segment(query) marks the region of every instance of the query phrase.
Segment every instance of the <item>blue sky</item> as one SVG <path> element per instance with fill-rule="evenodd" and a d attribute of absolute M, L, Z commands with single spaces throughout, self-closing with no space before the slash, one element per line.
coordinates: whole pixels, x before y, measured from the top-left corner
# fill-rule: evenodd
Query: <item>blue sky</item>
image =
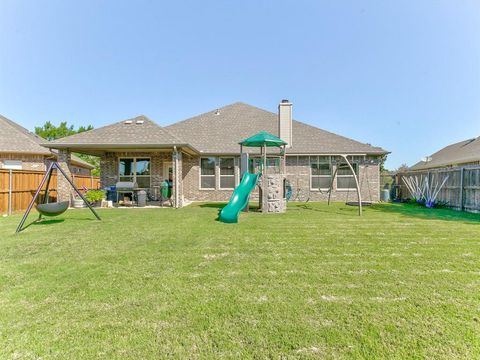
<path fill-rule="evenodd" d="M 480 1 L 446 1 L 439 0 L 407 1 L 167 1 L 43 1 L 1 0 L 0 5 L 0 113 L 30 129 L 47 121 L 100 126 L 144 113 L 163 126 L 236 101 L 242 101 L 274 112 L 280 99 L 289 98 L 294 104 L 294 118 L 392 151 L 386 166 L 393 169 L 404 162 L 410 164 L 450 143 L 480 135 Z"/>

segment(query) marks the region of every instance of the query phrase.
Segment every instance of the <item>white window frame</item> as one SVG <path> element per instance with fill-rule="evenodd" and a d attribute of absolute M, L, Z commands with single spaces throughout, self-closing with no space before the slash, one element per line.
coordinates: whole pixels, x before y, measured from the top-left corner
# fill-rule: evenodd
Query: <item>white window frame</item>
<path fill-rule="evenodd" d="M 18 170 L 22 170 L 23 168 L 23 161 L 21 160 L 4 159 L 3 162 L 2 167 L 3 169 Z"/>
<path fill-rule="evenodd" d="M 350 178 L 354 180 L 354 177 L 352 173 L 351 175 L 351 170 L 349 175 L 339 175 L 337 171 L 335 182 L 336 180 L 336 189 L 339 191 L 347 191 L 356 190 L 356 187 L 349 187 L 351 188 L 343 187 L 339 187 L 338 184 L 338 178 Z M 356 171 L 357 179 L 359 178 L 360 168 L 358 163 L 351 160 L 349 160 L 350 163 L 354 169 L 354 171 L 356 167 Z M 339 164 L 343 165 L 347 165 L 348 167 L 348 164 L 340 162 L 337 162 L 337 167 Z"/>
<path fill-rule="evenodd" d="M 312 166 L 312 158 L 316 160 L 316 164 L 320 164 L 319 157 L 320 156 L 309 156 L 309 160 L 310 178 L 310 191 L 318 191 L 316 192 L 323 191 L 327 191 L 330 189 L 328 188 L 313 188 L 313 178 L 329 178 L 329 184 L 333 183 L 332 182 L 333 171 L 332 158 L 331 156 L 328 156 L 329 160 L 330 170 L 331 174 L 329 175 L 313 175 Z"/>
<path fill-rule="evenodd" d="M 234 190 L 235 187 L 237 182 L 236 171 L 235 172 L 236 165 L 236 161 L 234 156 L 222 156 L 218 158 L 218 168 L 219 168 L 218 172 L 219 176 L 218 187 L 221 190 Z M 233 159 L 234 173 L 233 175 L 222 175 L 221 172 L 221 163 L 222 159 Z M 230 177 L 234 179 L 234 186 L 233 188 L 227 187 L 229 188 L 223 188 L 221 185 L 221 181 L 222 177 Z"/>
<path fill-rule="evenodd" d="M 118 176 L 119 182 L 121 177 L 133 177 L 133 182 L 134 182 L 138 184 L 137 179 L 137 177 L 144 178 L 150 178 L 150 187 L 146 188 L 142 188 L 142 189 L 146 189 L 151 188 L 152 184 L 151 179 L 152 181 L 151 175 L 152 177 L 152 170 L 151 165 L 152 167 L 151 157 L 146 156 L 132 157 L 124 156 L 126 157 L 119 157 L 118 160 Z M 137 175 L 136 173 L 137 159 L 148 159 L 150 167 L 150 174 L 148 175 Z M 133 175 L 120 175 L 120 161 L 127 159 L 132 159 L 134 164 L 133 165 Z"/>
<path fill-rule="evenodd" d="M 273 167 L 269 165 L 269 161 L 273 160 L 277 161 L 278 160 L 279 161 L 278 166 L 278 172 L 276 168 L 275 173 L 276 174 L 280 174 L 282 171 L 282 165 L 281 160 L 282 162 L 282 156 L 272 155 L 267 155 L 267 173 L 269 173 L 269 169 L 272 169 Z M 260 155 L 254 155 L 249 158 L 249 161 L 252 160 L 254 166 L 255 164 L 255 161 L 259 161 L 259 167 L 263 167 L 263 161 L 262 163 L 263 157 Z M 250 165 L 248 171 L 250 171 Z M 255 166 L 254 167 L 254 171 L 255 170 Z"/>
<path fill-rule="evenodd" d="M 211 156 L 203 156 L 199 158 L 199 182 L 198 187 L 199 185 L 199 190 L 208 190 L 206 191 L 216 190 L 218 185 L 217 184 L 217 165 L 218 161 L 217 157 Z M 214 174 L 212 175 L 202 175 L 202 159 L 210 159 L 214 159 Z M 216 180 L 214 182 L 215 186 L 212 188 L 203 188 L 202 185 L 202 177 L 212 177 Z"/>

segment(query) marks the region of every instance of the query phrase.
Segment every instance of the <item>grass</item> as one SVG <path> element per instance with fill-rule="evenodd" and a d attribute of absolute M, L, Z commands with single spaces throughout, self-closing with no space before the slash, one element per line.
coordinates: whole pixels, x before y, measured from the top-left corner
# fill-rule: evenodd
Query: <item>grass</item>
<path fill-rule="evenodd" d="M 480 215 L 468 214 L 443 209 L 429 210 L 409 205 L 377 205 L 366 209 L 363 217 L 357 217 L 355 208 L 337 204 L 329 207 L 325 204 L 291 205 L 287 214 L 265 215 L 253 212 L 242 214 L 239 225 L 227 225 L 215 221 L 218 204 L 199 204 L 180 209 L 101 209 L 102 222 L 94 220 L 88 210 L 70 210 L 50 223 L 32 225 L 19 235 L 12 235 L 21 216 L 0 219 L 0 359 L 86 359 L 109 358 L 149 359 L 164 358 L 367 358 L 445 358 L 480 358 Z"/>

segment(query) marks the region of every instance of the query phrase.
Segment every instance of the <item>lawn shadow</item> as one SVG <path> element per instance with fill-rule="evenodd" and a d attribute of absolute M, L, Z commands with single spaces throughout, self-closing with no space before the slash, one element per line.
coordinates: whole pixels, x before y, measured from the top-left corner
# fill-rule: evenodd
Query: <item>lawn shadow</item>
<path fill-rule="evenodd" d="M 306 203 L 302 204 L 296 203 L 288 207 L 286 211 L 302 211 L 304 210 L 317 212 L 327 214 L 350 215 L 358 215 L 358 207 L 350 206 L 341 207 L 341 208 L 334 206 L 321 207 L 321 208 L 314 206 L 315 203 Z M 365 211 L 365 208 L 362 210 Z"/>
<path fill-rule="evenodd" d="M 370 207 L 373 211 L 394 214 L 398 214 L 403 216 L 426 220 L 438 220 L 462 222 L 469 224 L 476 224 L 480 225 L 480 214 L 469 213 L 445 208 L 430 209 L 416 204 L 410 204 L 400 203 L 398 204 L 375 204 Z"/>
<path fill-rule="evenodd" d="M 199 205 L 200 208 L 215 208 L 220 210 L 224 208 L 227 204 L 228 203 L 204 203 Z M 249 206 L 249 211 L 257 211 L 259 207 L 258 204 L 254 204 L 250 203 Z"/>
<path fill-rule="evenodd" d="M 198 207 L 202 208 L 214 208 L 221 209 L 227 204 L 225 203 L 206 203 L 198 205 L 200 206 Z"/>
<path fill-rule="evenodd" d="M 40 225 L 47 225 L 51 224 L 60 223 L 64 221 L 66 219 L 57 219 L 45 220 L 41 220 L 35 219 L 26 225 L 25 224 L 21 230 L 22 231 L 26 230 L 28 228 L 33 225 L 37 226 Z"/>
<path fill-rule="evenodd" d="M 66 218 L 52 219 L 48 218 L 44 218 L 40 219 L 41 220 L 36 219 L 23 226 L 22 231 L 23 231 L 30 227 L 31 226 L 41 226 L 57 224 L 62 223 L 69 220 L 74 221 L 78 220 L 85 221 L 96 221 L 98 220 L 94 218 L 90 218 L 84 217 L 86 218 L 72 218 L 70 219 Z"/>
<path fill-rule="evenodd" d="M 65 219 L 47 219 L 43 220 L 35 221 L 29 225 L 36 225 L 34 226 L 41 225 L 48 225 L 52 224 L 61 223 L 65 221 Z"/>
<path fill-rule="evenodd" d="M 204 203 L 199 205 L 200 208 L 204 208 L 219 209 L 215 218 L 215 221 L 220 222 L 219 216 L 221 211 L 227 204 L 228 203 Z M 240 213 L 249 213 L 249 212 L 254 213 L 258 212 L 259 208 L 259 204 L 252 204 L 250 203 L 248 207 L 248 212 L 240 211 L 242 212 Z"/>

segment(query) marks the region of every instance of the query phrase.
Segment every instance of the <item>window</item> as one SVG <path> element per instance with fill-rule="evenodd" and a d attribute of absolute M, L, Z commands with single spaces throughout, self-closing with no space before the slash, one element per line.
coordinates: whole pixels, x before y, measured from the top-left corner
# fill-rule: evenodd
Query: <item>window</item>
<path fill-rule="evenodd" d="M 331 184 L 332 170 L 331 161 L 329 156 L 320 156 L 318 157 L 310 157 L 311 177 L 311 190 L 329 189 Z"/>
<path fill-rule="evenodd" d="M 220 189 L 234 189 L 235 187 L 235 175 L 234 158 L 220 158 Z"/>
<path fill-rule="evenodd" d="M 139 188 L 150 188 L 150 178 L 151 174 L 150 167 L 150 158 L 120 158 L 119 161 L 119 181 L 129 181 L 136 182 Z"/>
<path fill-rule="evenodd" d="M 20 160 L 3 160 L 3 164 L 2 168 L 4 169 L 21 170 L 22 170 L 23 166 L 22 165 L 22 161 Z"/>
<path fill-rule="evenodd" d="M 267 173 L 270 174 L 280 174 L 281 172 L 281 159 L 278 157 L 267 157 Z"/>
<path fill-rule="evenodd" d="M 280 174 L 281 172 L 281 158 L 279 157 L 267 157 L 266 165 L 268 174 Z M 263 162 L 262 158 L 258 157 L 251 157 L 249 160 L 249 172 L 254 173 L 258 172 L 262 172 L 263 166 Z"/>
<path fill-rule="evenodd" d="M 201 158 L 200 161 L 200 189 L 215 189 L 215 184 L 216 180 L 215 173 L 215 164 L 216 166 L 215 158 L 212 157 L 208 158 Z"/>
<path fill-rule="evenodd" d="M 350 168 L 347 163 L 338 162 L 337 167 L 338 167 L 337 174 L 337 189 L 356 189 L 356 185 L 355 180 Z M 351 163 L 352 166 L 356 175 L 358 176 L 358 163 Z"/>
<path fill-rule="evenodd" d="M 252 173 L 260 172 L 262 167 L 261 160 L 260 158 L 255 158 L 251 157 L 253 158 L 249 158 L 249 172 Z"/>

